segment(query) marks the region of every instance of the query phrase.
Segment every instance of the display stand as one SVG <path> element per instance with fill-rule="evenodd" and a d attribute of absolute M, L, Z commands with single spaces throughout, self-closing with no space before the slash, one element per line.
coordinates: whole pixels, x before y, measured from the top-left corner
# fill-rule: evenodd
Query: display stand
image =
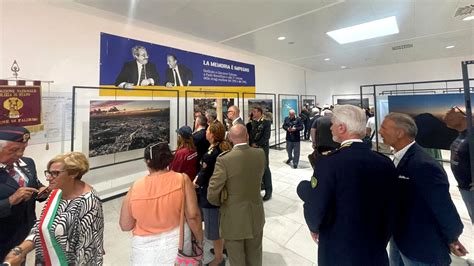
<path fill-rule="evenodd" d="M 266 107 L 272 110 L 267 110 L 269 113 L 263 115 L 271 116 L 272 125 L 271 126 L 271 134 L 274 136 L 269 138 L 273 140 L 273 144 L 270 140 L 270 148 L 275 148 L 277 143 L 277 139 L 276 118 L 277 114 L 276 113 L 276 94 L 268 93 L 249 93 L 245 92 L 242 94 L 243 102 L 242 113 L 242 117 L 245 123 L 249 123 L 249 115 L 252 110 L 249 105 L 250 105 L 250 101 L 254 101 L 258 102 L 260 100 L 263 102 L 260 104 L 263 110 L 265 106 Z"/>
<path fill-rule="evenodd" d="M 218 113 L 217 119 L 222 122 L 225 123 L 226 116 L 227 112 L 227 108 L 231 105 L 240 106 L 240 99 L 239 92 L 225 91 L 207 91 L 189 90 L 185 90 L 185 124 L 192 128 L 194 126 L 192 124 L 194 120 L 194 111 L 204 111 L 208 108 L 216 109 Z M 205 107 L 204 105 L 209 105 L 209 107 Z"/>
<path fill-rule="evenodd" d="M 363 96 L 362 100 L 362 104 L 360 98 L 360 94 L 333 94 L 332 97 L 332 104 L 335 105 L 340 104 L 341 100 L 348 101 L 344 104 L 351 104 L 355 105 L 354 103 L 357 102 L 357 106 L 369 107 L 374 105 L 374 101 L 371 93 L 365 93 Z M 355 100 L 353 104 L 350 100 Z"/>
<path fill-rule="evenodd" d="M 427 95 L 442 94 L 463 93 L 463 79 L 454 79 L 450 80 L 419 81 L 415 82 L 391 83 L 382 84 L 364 85 L 360 86 L 360 91 L 359 98 L 362 105 L 364 95 L 372 95 L 375 109 L 375 127 L 376 133 L 374 136 L 377 150 L 379 150 L 379 128 L 383 119 L 388 112 L 388 107 L 386 111 L 381 108 L 384 104 L 388 106 L 388 96 L 401 95 Z M 471 87 L 471 92 L 474 85 L 474 79 L 468 79 L 466 87 Z M 442 159 L 443 162 L 449 162 L 445 159 Z"/>
<path fill-rule="evenodd" d="M 465 98 L 466 114 L 468 133 L 469 148 L 471 177 L 471 192 L 474 188 L 474 135 L 472 121 L 472 111 L 471 94 L 472 86 L 470 83 L 468 66 L 474 64 L 474 59 L 469 61 L 463 61 L 461 65 L 462 69 L 463 81 L 463 89 Z"/>
<path fill-rule="evenodd" d="M 318 105 L 317 100 L 317 96 L 315 95 L 300 95 L 300 106 L 301 108 L 300 113 L 303 107 L 304 107 L 306 103 L 309 105 L 309 110 L 311 113 L 311 109 L 317 106 Z"/>
<path fill-rule="evenodd" d="M 280 149 L 278 150 L 284 149 L 279 146 L 283 143 L 286 143 L 286 140 L 282 142 L 282 133 L 283 135 L 283 139 L 285 139 L 286 134 L 284 130 L 282 128 L 284 122 L 284 118 L 288 116 L 288 110 L 291 108 L 295 109 L 296 115 L 298 115 L 300 111 L 299 102 L 300 102 L 299 97 L 301 96 L 294 94 L 278 94 L 278 109 L 277 107 L 278 115 L 278 121 L 277 140 L 276 149 Z"/>

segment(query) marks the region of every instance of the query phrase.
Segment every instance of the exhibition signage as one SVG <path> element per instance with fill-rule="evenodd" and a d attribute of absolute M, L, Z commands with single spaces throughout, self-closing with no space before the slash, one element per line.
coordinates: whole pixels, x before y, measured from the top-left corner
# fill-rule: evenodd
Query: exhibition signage
<path fill-rule="evenodd" d="M 113 96 L 117 95 L 128 96 L 150 96 L 150 91 L 140 91 L 136 89 L 168 88 L 179 90 L 180 96 L 184 97 L 184 90 L 244 92 L 255 92 L 255 66 L 250 64 L 225 59 L 146 42 L 104 33 L 101 33 L 100 44 L 100 86 L 110 89 L 101 91 L 101 95 Z M 152 96 L 167 96 L 165 91 L 154 92 Z M 109 90 L 116 87 L 125 88 L 125 90 Z M 230 97 L 220 94 L 214 97 Z M 207 93 L 204 97 L 211 97 Z"/>
<path fill-rule="evenodd" d="M 20 86 L 0 85 L 0 126 L 33 126 L 41 124 L 41 86 Z"/>

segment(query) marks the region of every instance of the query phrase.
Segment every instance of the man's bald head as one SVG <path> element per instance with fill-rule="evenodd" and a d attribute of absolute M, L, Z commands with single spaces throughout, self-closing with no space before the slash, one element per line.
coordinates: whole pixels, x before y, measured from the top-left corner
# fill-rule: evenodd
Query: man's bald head
<path fill-rule="evenodd" d="M 229 138 L 230 140 L 234 145 L 242 143 L 247 143 L 248 139 L 248 135 L 247 130 L 245 126 L 240 124 L 238 124 L 233 126 L 232 126 L 229 132 Z"/>

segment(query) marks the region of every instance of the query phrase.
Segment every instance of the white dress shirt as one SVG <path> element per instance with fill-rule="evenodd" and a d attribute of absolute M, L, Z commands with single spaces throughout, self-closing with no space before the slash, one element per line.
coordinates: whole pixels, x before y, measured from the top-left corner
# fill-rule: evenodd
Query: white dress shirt
<path fill-rule="evenodd" d="M 174 71 L 172 68 L 175 84 L 174 82 L 174 86 L 184 86 L 181 79 L 179 72 L 178 65 L 176 65 L 176 68 L 175 66 Z M 176 76 L 176 74 L 178 76 L 178 80 Z"/>
<path fill-rule="evenodd" d="M 415 144 L 415 140 L 400 150 L 394 153 L 394 159 L 393 161 L 396 167 L 397 167 L 399 163 L 404 156 L 407 151 L 411 146 Z"/>
<path fill-rule="evenodd" d="M 349 139 L 344 141 L 339 145 L 341 146 L 345 145 L 343 144 L 358 142 L 360 143 L 363 142 L 361 139 Z"/>

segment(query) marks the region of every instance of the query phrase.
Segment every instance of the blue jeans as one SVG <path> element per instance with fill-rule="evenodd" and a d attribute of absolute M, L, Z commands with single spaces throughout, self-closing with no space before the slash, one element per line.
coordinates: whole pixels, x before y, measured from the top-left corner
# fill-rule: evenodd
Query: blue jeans
<path fill-rule="evenodd" d="M 288 155 L 288 159 L 293 161 L 293 165 L 295 165 L 297 166 L 299 162 L 300 152 L 300 142 L 295 142 L 287 141 L 286 144 L 286 148 Z"/>
<path fill-rule="evenodd" d="M 459 189 L 463 200 L 468 210 L 468 213 L 470 217 L 472 224 L 474 224 L 474 212 L 473 207 L 474 209 L 474 191 L 471 191 L 463 189 Z"/>
<path fill-rule="evenodd" d="M 403 260 L 402 259 L 401 254 L 392 237 L 390 240 L 389 245 L 389 265 L 392 266 L 404 266 Z"/>
<path fill-rule="evenodd" d="M 403 262 L 405 266 L 437 266 L 440 264 L 433 264 L 421 262 L 411 259 L 407 257 L 400 252 L 400 254 L 402 258 Z"/>

